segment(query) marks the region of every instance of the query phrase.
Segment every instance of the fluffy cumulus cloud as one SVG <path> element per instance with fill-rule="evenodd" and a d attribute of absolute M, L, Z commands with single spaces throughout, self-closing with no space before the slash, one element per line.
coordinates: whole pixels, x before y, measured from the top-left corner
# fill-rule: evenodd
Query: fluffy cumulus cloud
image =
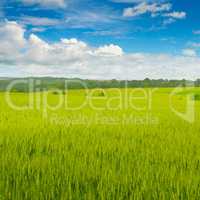
<path fill-rule="evenodd" d="M 193 51 L 185 50 L 183 55 L 178 56 L 155 54 L 133 53 L 126 53 L 118 46 L 113 44 L 96 47 L 92 47 L 84 42 L 74 38 L 70 39 L 64 38 L 58 42 L 50 43 L 43 40 L 33 33 L 27 37 L 24 36 L 26 30 L 21 26 L 15 22 L 8 22 L 8 21 L 0 25 L 0 40 L 1 44 L 0 55 L 0 71 L 1 75 L 14 76 L 18 75 L 25 76 L 59 76 L 74 77 L 98 79 L 109 79 L 113 78 L 122 79 L 142 79 L 146 77 L 155 78 L 187 78 L 192 79 L 200 76 L 200 59 Z"/>
<path fill-rule="evenodd" d="M 21 50 L 25 47 L 26 43 L 26 38 L 25 40 L 24 35 L 25 31 L 24 28 L 15 22 L 7 22 L 3 24 L 0 24 L 0 42 L 1 46 L 0 51 L 0 56 L 6 55 L 5 56 L 5 57 L 10 56 L 15 56 L 20 53 Z"/>
<path fill-rule="evenodd" d="M 94 52 L 98 55 L 107 56 L 121 56 L 123 55 L 123 51 L 119 46 L 111 44 L 112 45 L 106 45 L 102 47 L 100 47 Z"/>
<path fill-rule="evenodd" d="M 65 0 L 21 0 L 22 3 L 29 5 L 39 5 L 43 7 L 58 7 L 62 8 L 66 7 L 66 3 Z"/>
<path fill-rule="evenodd" d="M 172 5 L 169 3 L 158 4 L 158 3 L 149 4 L 145 2 L 143 2 L 133 7 L 131 7 L 124 9 L 123 16 L 126 17 L 132 17 L 140 15 L 147 13 L 150 13 L 154 15 L 157 13 L 165 11 L 169 11 L 170 10 Z"/>

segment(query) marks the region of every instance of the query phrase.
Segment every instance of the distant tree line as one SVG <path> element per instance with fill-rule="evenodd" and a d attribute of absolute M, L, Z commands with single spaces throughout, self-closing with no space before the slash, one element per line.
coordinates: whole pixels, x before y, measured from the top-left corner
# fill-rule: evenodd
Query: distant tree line
<path fill-rule="evenodd" d="M 179 87 L 177 86 L 187 87 L 191 86 L 200 87 L 200 79 L 198 79 L 194 81 L 184 80 L 186 79 L 179 80 L 157 79 L 151 79 L 147 78 L 143 80 L 131 80 L 127 81 L 123 80 L 97 80 L 79 79 L 55 78 L 49 77 L 46 77 L 42 78 L 4 78 L 0 79 L 0 91 L 6 91 L 9 85 L 14 81 L 17 83 L 12 85 L 11 90 L 11 91 L 16 92 L 30 92 L 30 82 L 33 83 L 31 89 L 33 91 L 42 91 L 56 89 L 64 90 L 67 89 L 83 89 L 86 87 L 90 89 L 95 88 L 126 88 L 124 87 L 132 88 L 136 88 L 159 87 Z"/>

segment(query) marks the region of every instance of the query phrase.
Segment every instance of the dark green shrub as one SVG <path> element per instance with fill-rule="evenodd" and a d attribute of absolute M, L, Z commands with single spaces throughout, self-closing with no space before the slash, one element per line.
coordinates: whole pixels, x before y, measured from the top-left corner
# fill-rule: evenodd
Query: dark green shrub
<path fill-rule="evenodd" d="M 192 98 L 194 101 L 200 101 L 200 94 L 194 94 Z"/>

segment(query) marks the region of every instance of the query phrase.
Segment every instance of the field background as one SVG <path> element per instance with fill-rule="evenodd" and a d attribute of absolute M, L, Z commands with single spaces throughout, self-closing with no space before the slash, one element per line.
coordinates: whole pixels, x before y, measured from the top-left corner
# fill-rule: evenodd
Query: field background
<path fill-rule="evenodd" d="M 118 92 L 113 89 L 107 89 L 103 95 L 100 91 L 91 96 L 84 90 L 72 90 L 62 96 L 68 99 L 69 107 L 76 107 L 91 97 L 93 104 L 100 109 L 92 109 L 88 102 L 81 109 L 75 110 L 65 109 L 64 105 L 57 110 L 45 109 L 43 100 L 38 103 L 39 107 L 35 105 L 33 109 L 18 111 L 11 109 L 5 100 L 5 93 L 0 93 L 0 199 L 92 199 L 199 199 L 200 195 L 200 116 L 199 112 L 200 106 L 200 101 L 194 101 L 195 107 L 195 121 L 190 123 L 177 116 L 170 108 L 171 104 L 169 98 L 173 88 L 160 88 L 153 93 L 151 109 L 147 109 L 147 103 L 145 99 L 134 99 L 134 104 L 137 108 L 146 107 L 141 110 L 133 109 L 130 105 L 119 108 Z M 200 94 L 200 89 L 188 89 L 173 96 L 172 101 L 175 108 L 181 112 L 185 111 L 187 95 L 191 93 Z M 28 93 L 11 93 L 12 100 L 18 105 L 28 105 Z M 48 95 L 48 104 L 55 105 L 58 101 L 59 95 L 52 93 Z M 123 103 L 126 101 L 125 91 L 121 89 Z M 135 95 L 141 97 L 141 92 L 135 88 Z M 34 93 L 35 99 L 43 93 Z M 114 107 L 107 107 L 108 100 L 112 100 L 109 105 Z M 134 89 L 128 89 L 128 93 L 133 93 Z M 154 89 L 145 89 L 146 92 Z"/>

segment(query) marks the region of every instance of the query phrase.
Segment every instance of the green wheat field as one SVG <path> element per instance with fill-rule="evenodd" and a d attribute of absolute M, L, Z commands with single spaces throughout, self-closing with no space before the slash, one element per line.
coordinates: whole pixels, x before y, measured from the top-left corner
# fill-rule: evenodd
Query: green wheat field
<path fill-rule="evenodd" d="M 19 109 L 15 109 L 8 105 L 6 98 L 6 93 L 0 93 L 0 200 L 40 199 L 53 200 L 70 200 L 123 199 L 149 200 L 154 199 L 162 200 L 175 199 L 200 199 L 200 101 L 191 94 L 199 95 L 200 89 L 186 88 L 179 92 L 173 94 L 173 88 L 162 88 L 160 89 L 131 89 L 125 90 L 111 89 L 91 91 L 77 90 L 71 90 L 62 94 L 62 98 L 54 92 L 44 93 L 12 93 L 8 99 Z M 185 113 L 189 101 L 190 109 L 194 109 L 194 116 L 189 115 L 184 119 L 176 113 Z M 30 107 L 29 95 L 32 96 L 32 107 Z"/>

